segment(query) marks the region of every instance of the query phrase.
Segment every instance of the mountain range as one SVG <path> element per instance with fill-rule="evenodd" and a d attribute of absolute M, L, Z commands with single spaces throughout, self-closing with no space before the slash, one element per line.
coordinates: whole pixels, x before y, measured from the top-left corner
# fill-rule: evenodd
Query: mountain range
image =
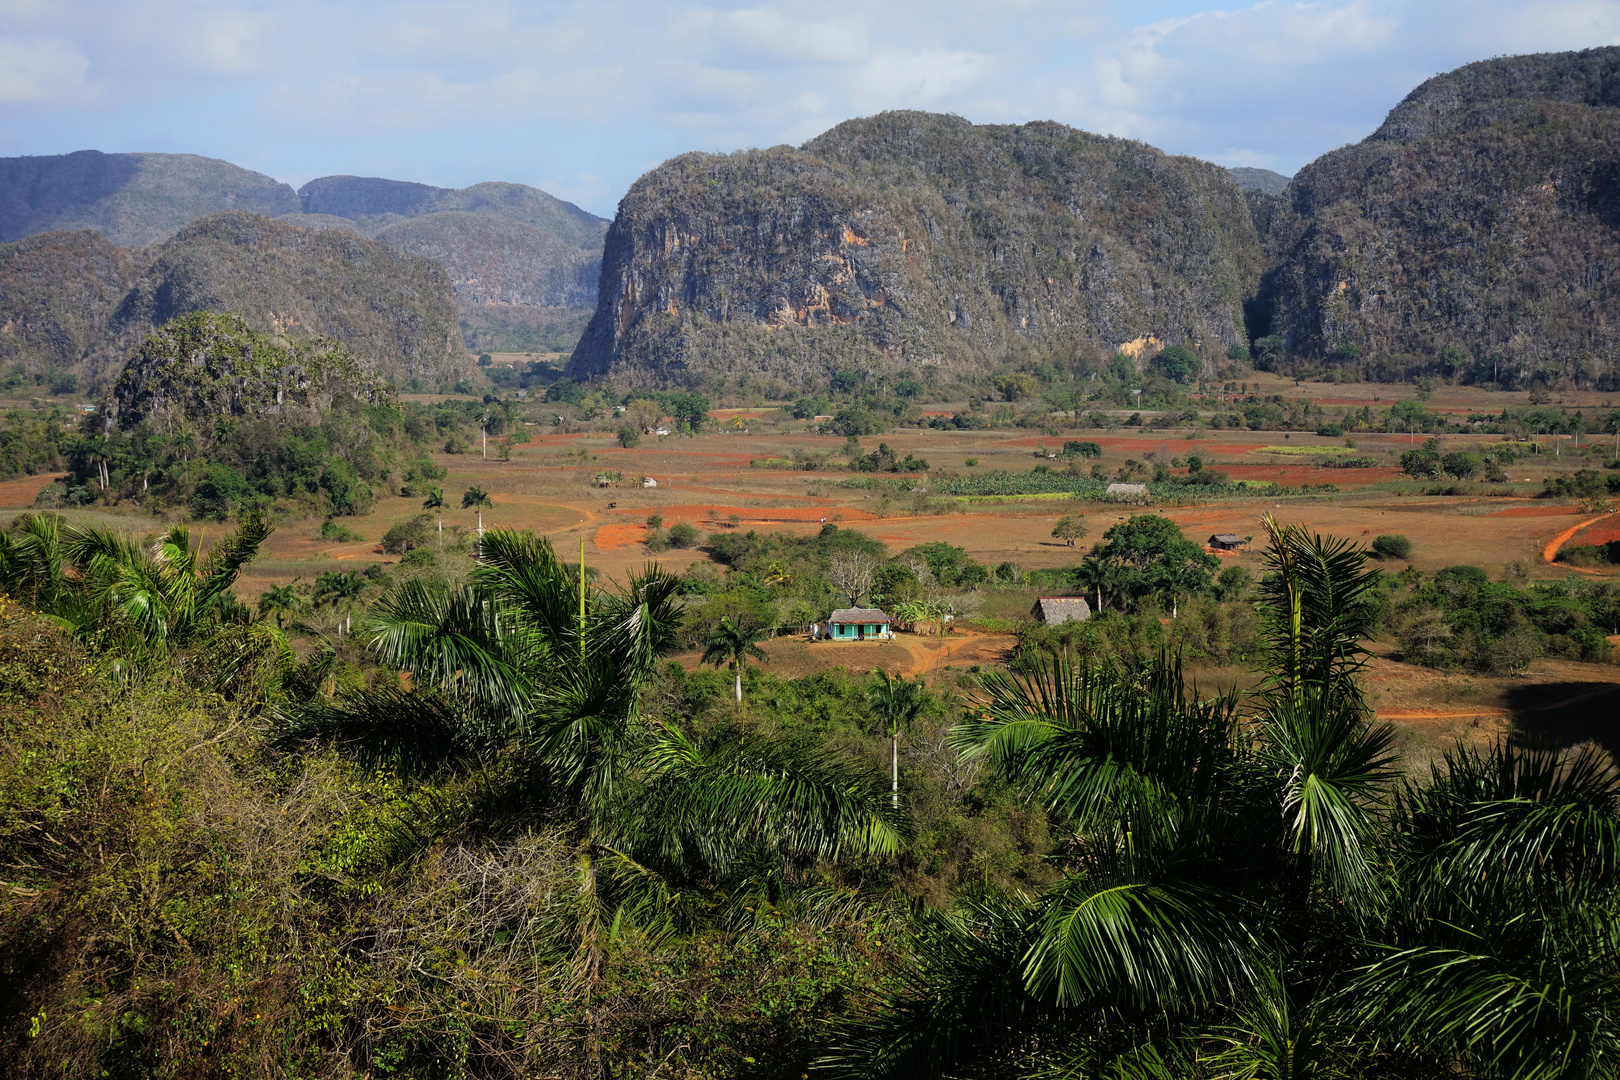
<path fill-rule="evenodd" d="M 84 372 L 98 385 L 164 313 L 223 305 L 261 329 L 331 334 L 392 375 L 444 380 L 472 349 L 572 344 L 570 375 L 637 385 L 756 380 L 780 388 L 820 385 L 838 368 L 960 376 L 1051 360 L 1102 363 L 1121 351 L 1141 362 L 1169 344 L 1192 350 L 1211 374 L 1229 357 L 1250 356 L 1263 368 L 1394 378 L 1431 374 L 1520 385 L 1537 381 L 1620 387 L 1620 334 L 1612 317 L 1620 233 L 1620 47 L 1474 63 L 1417 86 L 1364 141 L 1323 155 L 1291 178 L 1258 168 L 1228 168 L 1050 122 L 979 126 L 957 117 L 901 111 L 846 122 L 798 147 L 678 156 L 638 179 L 609 223 L 532 187 L 491 182 L 457 190 L 376 178 L 331 176 L 292 188 L 231 164 L 188 155 L 82 153 L 1 160 L 0 359 Z"/>
<path fill-rule="evenodd" d="M 343 176 L 320 177 L 299 189 L 227 162 L 184 154 L 110 154 L 81 151 L 65 155 L 0 159 L 0 241 L 17 241 L 49 232 L 93 231 L 128 252 L 114 257 L 97 246 L 86 282 L 73 287 L 81 309 L 62 326 L 33 332 L 56 340 L 52 363 L 80 369 L 94 381 L 102 376 L 100 361 L 120 348 L 91 348 L 92 326 L 113 321 L 110 312 L 87 314 L 88 293 L 107 289 L 109 259 L 123 267 L 119 280 L 132 285 L 132 267 L 150 265 L 156 250 L 200 218 L 223 212 L 248 211 L 306 231 L 334 229 L 381 241 L 395 252 L 423 256 L 442 266 L 454 291 L 460 332 L 468 348 L 570 347 L 594 308 L 603 236 L 609 223 L 538 189 L 517 184 L 485 183 L 458 190 L 384 179 Z M 0 294 L 0 327 L 38 321 L 38 301 L 30 308 Z M 218 281 L 209 286 L 222 293 L 240 292 L 243 281 Z M 58 242 L 59 252 L 90 251 L 82 240 Z M 0 249 L 0 264 L 29 256 Z M 359 351 L 374 346 L 373 340 L 344 342 Z M 378 359 L 389 365 L 401 359 L 385 349 Z M 20 351 L 0 339 L 0 356 Z M 255 311 L 237 312 L 254 321 Z"/>

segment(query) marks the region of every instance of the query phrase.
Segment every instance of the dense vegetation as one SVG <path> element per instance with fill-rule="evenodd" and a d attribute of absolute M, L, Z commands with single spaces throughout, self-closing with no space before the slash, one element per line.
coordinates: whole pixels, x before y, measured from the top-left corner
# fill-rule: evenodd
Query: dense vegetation
<path fill-rule="evenodd" d="M 1456 751 L 1429 776 L 1397 777 L 1387 728 L 1370 723 L 1357 680 L 1361 639 L 1387 590 L 1351 545 L 1272 525 L 1265 580 L 1222 580 L 1165 627 L 1157 617 L 1115 612 L 1076 626 L 1107 646 L 1031 638 L 1008 673 L 986 672 L 954 689 L 842 672 L 786 681 L 743 661 L 734 672 L 687 671 L 660 659 L 702 624 L 742 627 L 738 595 L 868 571 L 866 587 L 897 596 L 976 574 L 959 549 L 930 544 L 896 558 L 849 529 L 803 538 L 725 534 L 726 581 L 645 573 L 618 585 L 578 573 L 532 536 L 492 530 L 468 572 L 428 559 L 375 576 L 331 571 L 316 595 L 353 611 L 346 634 L 301 638 L 298 594 L 272 589 L 253 616 L 230 587 L 269 529 L 252 515 L 204 556 L 182 528 L 148 544 L 40 514 L 0 540 L 0 863 L 0 1031 L 11 1075 L 805 1076 L 1259 1076 L 1592 1078 L 1608 1075 L 1619 1046 L 1608 986 L 1620 957 L 1603 927 L 1614 918 L 1620 785 L 1601 753 L 1512 746 Z M 1250 698 L 1188 691 L 1173 651 L 1217 644 L 1259 661 L 1264 680 Z M 1141 517 L 1103 540 L 1102 550 L 1175 545 Z M 1163 584 L 1143 579 L 1135 603 L 1155 603 Z M 1247 619 L 1210 633 L 1220 609 Z"/>
<path fill-rule="evenodd" d="M 109 397 L 107 409 L 67 423 L 61 411 L 9 414 L 0 430 L 0 444 L 11 448 L 6 464 L 16 472 L 66 468 L 68 476 L 41 491 L 39 506 L 58 507 L 133 500 L 154 511 L 182 505 L 197 517 L 225 520 L 247 509 L 298 515 L 343 516 L 367 513 L 381 493 L 423 496 L 444 474 L 428 451 L 470 449 L 483 430 L 500 445 L 517 434 L 510 401 L 454 401 L 433 406 L 398 402 L 389 387 L 363 371 L 347 350 L 333 341 L 268 338 L 234 316 L 207 313 L 176 318 L 146 339 Z"/>

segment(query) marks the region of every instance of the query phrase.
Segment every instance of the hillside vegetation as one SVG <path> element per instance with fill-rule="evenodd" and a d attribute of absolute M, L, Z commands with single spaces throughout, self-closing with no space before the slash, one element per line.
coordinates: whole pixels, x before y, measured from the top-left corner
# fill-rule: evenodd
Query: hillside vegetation
<path fill-rule="evenodd" d="M 1137 352 L 1176 342 L 1214 359 L 1246 343 L 1242 304 L 1260 279 L 1260 251 L 1242 192 L 1225 170 L 1126 140 L 1098 137 L 1055 123 L 981 127 L 951 116 L 896 111 L 845 123 L 804 145 L 723 155 L 688 154 L 664 164 L 633 184 L 607 237 L 598 310 L 568 366 L 572 378 L 612 374 L 634 383 L 761 375 L 807 386 L 844 364 L 911 374 L 953 374 L 989 366 L 1028 349 L 1105 357 L 1126 346 Z"/>
<path fill-rule="evenodd" d="M 49 383 L 72 378 L 81 392 L 93 392 L 114 382 L 124 362 L 154 328 L 177 316 L 198 311 L 232 312 L 261 332 L 331 337 L 355 353 L 370 370 L 398 383 L 451 384 L 466 373 L 452 288 L 442 268 L 432 261 L 344 231 L 302 229 L 239 210 L 200 218 L 154 249 L 123 250 L 90 231 L 44 234 L 0 247 L 0 357 Z"/>
<path fill-rule="evenodd" d="M 304 213 L 293 220 L 347 225 L 401 250 L 432 258 L 446 268 L 456 291 L 466 346 L 483 350 L 570 349 L 596 300 L 606 221 L 541 190 L 519 184 L 488 182 L 457 190 L 378 178 L 331 176 L 311 181 L 298 191 Z"/>
<path fill-rule="evenodd" d="M 1368 139 L 1322 157 L 1297 174 L 1282 199 L 1259 213 L 1272 263 L 1257 308 L 1264 358 L 1295 367 L 1340 366 L 1371 377 L 1406 378 L 1425 373 L 1512 386 L 1538 382 L 1620 387 L 1620 333 L 1610 315 L 1617 301 L 1613 271 L 1620 254 L 1620 48 L 1477 62 L 1428 81 L 1412 92 Z"/>
<path fill-rule="evenodd" d="M 298 197 L 288 185 L 225 161 L 187 154 L 110 154 L 86 150 L 63 155 L 0 158 L 0 241 L 14 241 L 40 232 L 95 229 L 120 246 L 140 246 L 163 240 L 200 215 L 227 210 L 245 210 L 272 216 L 299 211 Z"/>

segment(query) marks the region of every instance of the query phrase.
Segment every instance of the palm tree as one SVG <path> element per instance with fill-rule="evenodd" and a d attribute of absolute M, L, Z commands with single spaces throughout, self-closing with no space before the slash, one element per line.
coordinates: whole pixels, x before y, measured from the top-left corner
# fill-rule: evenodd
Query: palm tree
<path fill-rule="evenodd" d="M 1114 588 L 1118 578 L 1117 567 L 1093 554 L 1083 559 L 1078 569 L 1077 576 L 1083 590 L 1095 593 L 1097 601 L 1096 608 L 1100 613 L 1104 604 L 1104 590 Z"/>
<path fill-rule="evenodd" d="M 702 663 L 714 663 L 717 668 L 723 663 L 729 663 L 735 674 L 735 698 L 738 703 L 743 702 L 742 679 L 747 660 L 750 656 L 764 663 L 769 659 L 757 644 L 765 634 L 764 630 L 748 622 L 725 615 L 705 640 L 705 651 L 702 657 Z"/>
<path fill-rule="evenodd" d="M 919 971 L 874 1019 L 846 1026 L 824 1064 L 836 1074 L 863 1077 L 994 1073 L 1036 1044 L 1044 1055 L 1030 1070 L 1079 1075 L 1192 1075 L 1205 1046 L 1225 1045 L 1231 1067 L 1248 1069 L 1268 1045 L 1286 1048 L 1294 1064 L 1280 1073 L 1258 1065 L 1240 1075 L 1296 1076 L 1311 1053 L 1337 1054 L 1354 1021 L 1334 992 L 1364 959 L 1355 945 L 1382 895 L 1369 850 L 1389 782 L 1386 730 L 1369 724 L 1359 696 L 1344 691 L 1353 673 L 1355 620 L 1340 610 L 1354 607 L 1366 557 L 1328 540 L 1278 528 L 1272 535 L 1273 595 L 1287 600 L 1261 609 L 1280 672 L 1255 701 L 1256 723 L 1240 729 L 1236 695 L 1203 698 L 1188 689 L 1176 656 L 1075 666 L 1057 656 L 1026 674 L 990 673 L 983 678 L 983 695 L 952 735 L 958 748 L 1043 804 L 1053 835 L 1069 838 L 1056 865 L 1062 876 L 1038 898 L 982 901 L 923 939 Z M 1433 1030 L 1413 1024 L 1411 1046 Z"/>
<path fill-rule="evenodd" d="M 442 526 L 442 510 L 445 505 L 442 488 L 436 486 L 430 489 L 422 505 L 424 509 L 432 510 L 435 514 L 437 526 L 439 549 L 443 549 Z"/>
<path fill-rule="evenodd" d="M 926 693 L 920 676 L 914 681 L 909 681 L 902 675 L 892 679 L 880 669 L 874 669 L 874 675 L 880 681 L 867 692 L 867 698 L 891 735 L 891 805 L 898 810 L 898 739 L 901 728 L 911 726 L 926 704 Z"/>
<path fill-rule="evenodd" d="M 120 666 L 133 657 L 150 656 L 193 645 L 205 629 L 236 618 L 238 606 L 231 589 L 245 565 L 274 527 L 258 515 L 245 515 L 239 528 L 202 553 L 184 526 L 176 525 L 158 537 L 143 539 L 90 526 L 70 526 L 58 514 L 26 515 L 16 535 L 0 534 L 0 588 L 24 601 L 67 632 L 118 657 Z M 247 662 L 245 653 L 231 663 Z"/>
<path fill-rule="evenodd" d="M 827 857 L 894 851 L 899 837 L 877 788 L 815 753 L 766 742 L 701 739 L 642 717 L 638 694 L 660 659 L 678 647 L 680 580 L 653 566 L 614 590 L 592 588 L 582 562 L 577 571 L 557 558 L 549 542 L 526 532 L 491 529 L 470 582 L 462 586 L 406 580 L 376 605 L 363 633 L 380 661 L 410 674 L 412 690 L 377 688 L 332 702 L 314 701 L 286 713 L 286 738 L 330 737 L 372 763 L 389 762 L 403 771 L 473 771 L 489 785 L 521 790 L 520 804 L 545 813 L 572 813 L 581 826 L 586 863 L 605 872 L 589 886 L 610 893 L 638 882 L 682 878 L 710 880 L 748 850 Z"/>
<path fill-rule="evenodd" d="M 273 615 L 278 627 L 284 627 L 286 618 L 300 611 L 304 605 L 304 601 L 292 585 L 278 586 L 272 585 L 261 594 L 258 601 L 258 610 L 261 616 Z"/>
<path fill-rule="evenodd" d="M 351 607 L 363 597 L 369 583 L 359 571 L 327 571 L 320 574 L 316 580 L 312 601 L 317 607 L 325 603 L 336 612 L 340 607 L 347 606 Z M 337 626 L 340 638 L 352 624 L 352 612 Z"/>
<path fill-rule="evenodd" d="M 485 532 L 482 522 L 481 512 L 483 508 L 492 508 L 493 504 L 490 495 L 480 487 L 475 486 L 468 489 L 464 492 L 461 504 L 462 510 L 471 508 L 477 511 L 477 534 L 481 542 Z"/>

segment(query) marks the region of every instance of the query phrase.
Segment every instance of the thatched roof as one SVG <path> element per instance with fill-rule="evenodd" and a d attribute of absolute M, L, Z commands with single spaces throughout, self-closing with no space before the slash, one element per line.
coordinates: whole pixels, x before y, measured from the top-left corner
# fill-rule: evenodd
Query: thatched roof
<path fill-rule="evenodd" d="M 1067 597 L 1044 597 L 1037 600 L 1031 613 L 1048 625 L 1056 625 L 1069 621 L 1080 621 L 1090 618 L 1091 610 L 1088 603 L 1084 598 Z"/>
<path fill-rule="evenodd" d="M 1228 533 L 1226 534 L 1218 534 L 1212 535 L 1209 539 L 1210 544 L 1234 545 L 1245 543 L 1244 538 L 1235 534 Z"/>
<path fill-rule="evenodd" d="M 851 608 L 834 610 L 831 614 L 828 621 L 832 623 L 853 624 L 888 624 L 891 620 L 885 613 L 878 609 L 872 608 Z"/>

